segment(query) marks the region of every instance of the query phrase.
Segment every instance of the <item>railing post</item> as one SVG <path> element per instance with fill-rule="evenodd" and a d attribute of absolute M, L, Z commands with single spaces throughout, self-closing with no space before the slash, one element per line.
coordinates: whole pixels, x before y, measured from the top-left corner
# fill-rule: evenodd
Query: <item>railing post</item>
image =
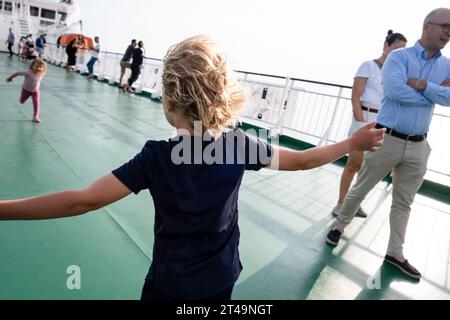
<path fill-rule="evenodd" d="M 119 62 L 118 61 L 118 57 L 119 57 L 118 55 L 114 55 L 113 62 L 113 73 L 111 79 L 110 77 L 109 83 L 110 85 L 114 85 L 115 84 L 116 72 L 116 68 Z"/>
<path fill-rule="evenodd" d="M 163 66 L 161 65 L 158 66 L 158 71 L 155 76 L 155 85 L 152 92 L 151 93 L 151 97 L 154 99 L 161 99 L 162 97 L 162 74 Z"/>
<path fill-rule="evenodd" d="M 340 101 L 341 101 L 343 91 L 343 87 L 340 87 L 338 96 L 336 102 L 332 117 L 330 123 L 329 127 L 326 130 L 324 134 L 318 144 L 318 146 L 321 146 L 325 141 L 325 146 L 328 142 L 329 136 L 330 136 L 331 130 L 334 124 L 336 117 Z"/>
<path fill-rule="evenodd" d="M 47 44 L 46 49 L 45 51 L 44 49 L 44 56 L 46 60 L 50 63 L 54 63 L 51 61 L 53 61 L 52 56 L 53 58 L 53 53 L 55 48 L 51 45 Z"/>
<path fill-rule="evenodd" d="M 65 67 L 67 63 L 67 58 L 65 53 L 65 49 L 61 46 L 60 45 L 59 52 L 59 62 L 58 64 L 63 67 Z"/>
<path fill-rule="evenodd" d="M 81 49 L 77 52 L 79 52 L 79 54 L 77 58 L 77 63 L 74 69 L 76 69 L 73 71 L 79 71 L 81 75 L 82 73 L 82 67 L 84 63 L 85 51 L 84 49 Z"/>
<path fill-rule="evenodd" d="M 282 131 L 284 127 L 286 116 L 286 108 L 287 110 L 289 104 L 288 103 L 290 93 L 294 83 L 290 78 L 286 78 L 284 89 L 282 96 L 282 97 L 279 108 L 280 111 L 279 114 L 280 115 L 271 135 L 276 137 L 282 134 Z"/>
<path fill-rule="evenodd" d="M 53 59 L 53 63 L 56 65 L 60 66 L 62 63 L 62 57 L 61 59 L 62 53 L 61 54 L 62 50 L 62 49 L 60 46 L 59 48 L 55 47 L 55 53 Z"/>
<path fill-rule="evenodd" d="M 58 61 L 58 57 L 60 48 L 56 48 L 58 47 L 56 45 L 52 45 L 53 49 L 53 55 L 51 57 L 51 63 L 55 65 L 59 65 Z"/>
<path fill-rule="evenodd" d="M 61 63 L 60 59 L 61 53 L 61 48 L 56 46 L 55 47 L 54 51 L 55 53 L 53 57 L 52 63 L 55 65 L 60 65 Z"/>
<path fill-rule="evenodd" d="M 103 81 L 104 80 L 105 72 L 107 61 L 108 56 L 107 52 L 104 52 L 103 54 L 104 56 L 102 64 L 101 71 L 99 74 L 97 78 L 99 81 Z"/>
<path fill-rule="evenodd" d="M 49 58 L 49 49 L 48 47 L 46 51 L 45 49 L 42 55 L 42 59 L 43 59 L 47 61 L 51 60 Z"/>
<path fill-rule="evenodd" d="M 139 84 L 136 88 L 135 92 L 138 93 L 142 93 L 144 84 L 145 74 L 148 68 L 146 66 L 145 59 L 144 61 L 141 74 L 140 76 L 140 80 Z"/>
<path fill-rule="evenodd" d="M 83 57 L 82 62 L 80 66 L 80 73 L 82 74 L 87 72 L 87 65 L 86 65 L 89 60 L 90 60 L 91 54 L 90 50 L 86 49 L 84 49 L 83 52 Z"/>

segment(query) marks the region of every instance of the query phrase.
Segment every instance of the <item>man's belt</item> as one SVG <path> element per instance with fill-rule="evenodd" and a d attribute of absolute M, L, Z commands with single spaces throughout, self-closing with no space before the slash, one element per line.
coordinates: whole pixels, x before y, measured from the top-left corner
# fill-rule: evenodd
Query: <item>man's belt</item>
<path fill-rule="evenodd" d="M 408 135 L 401 133 L 398 132 L 390 128 L 389 128 L 377 123 L 376 126 L 377 129 L 386 128 L 386 134 L 399 138 L 409 141 L 418 142 L 420 142 L 426 139 L 427 138 L 427 134 L 419 135 Z"/>
<path fill-rule="evenodd" d="M 370 107 L 361 106 L 361 108 L 362 110 L 374 113 L 378 113 L 378 109 L 368 108 Z"/>

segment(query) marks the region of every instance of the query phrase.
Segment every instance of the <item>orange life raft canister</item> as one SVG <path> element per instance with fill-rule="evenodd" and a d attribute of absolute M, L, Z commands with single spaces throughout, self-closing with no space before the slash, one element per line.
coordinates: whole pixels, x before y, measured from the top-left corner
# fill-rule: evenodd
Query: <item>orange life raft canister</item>
<path fill-rule="evenodd" d="M 70 44 L 70 43 L 74 38 L 78 38 L 79 40 L 79 44 L 82 44 L 85 48 L 89 49 L 93 49 L 94 47 L 92 38 L 85 36 L 81 34 L 65 34 L 61 36 L 60 36 L 58 40 L 60 45 L 64 46 L 65 47 Z"/>

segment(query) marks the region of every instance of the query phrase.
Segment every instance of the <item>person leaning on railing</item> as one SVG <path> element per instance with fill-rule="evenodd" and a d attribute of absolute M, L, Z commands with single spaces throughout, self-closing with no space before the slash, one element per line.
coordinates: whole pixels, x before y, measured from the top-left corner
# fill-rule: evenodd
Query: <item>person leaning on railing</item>
<path fill-rule="evenodd" d="M 68 57 L 66 68 L 67 73 L 68 72 L 72 72 L 74 67 L 76 64 L 76 56 L 77 50 L 83 48 L 82 41 L 80 45 L 80 42 L 78 38 L 74 38 L 69 44 L 66 48 L 66 53 Z"/>
<path fill-rule="evenodd" d="M 45 36 L 45 34 L 41 34 L 39 38 L 36 41 L 36 49 L 40 58 L 42 58 L 47 42 Z"/>
<path fill-rule="evenodd" d="M 143 64 L 144 59 L 145 55 L 144 43 L 141 41 L 138 42 L 138 47 L 134 49 L 133 54 L 132 62 L 130 67 L 132 72 L 127 84 L 123 86 L 123 90 L 130 93 L 134 92 L 132 86 L 135 81 L 139 78 Z"/>
<path fill-rule="evenodd" d="M 127 48 L 125 53 L 120 62 L 121 72 L 119 80 L 119 88 L 122 88 L 122 82 L 126 69 L 131 67 L 131 61 L 134 49 L 137 47 L 137 40 L 133 39 L 130 44 Z"/>

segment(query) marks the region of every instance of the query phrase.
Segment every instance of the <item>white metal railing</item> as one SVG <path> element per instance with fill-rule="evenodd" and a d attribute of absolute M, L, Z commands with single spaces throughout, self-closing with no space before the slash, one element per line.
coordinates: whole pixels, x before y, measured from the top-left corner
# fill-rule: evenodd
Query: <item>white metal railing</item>
<path fill-rule="evenodd" d="M 160 88 L 161 90 L 160 80 L 162 75 L 161 60 L 149 58 L 145 58 L 139 79 L 135 82 L 134 86 L 137 93 L 144 91 L 151 93 L 153 98 L 157 99 L 160 98 Z M 120 61 L 123 55 L 118 53 L 103 51 L 99 54 L 99 59 L 94 66 L 94 75 L 100 80 L 108 80 L 112 85 L 119 81 L 120 74 Z M 67 61 L 67 57 L 64 46 L 57 47 L 55 44 L 47 44 L 43 57 L 52 64 L 65 67 Z M 92 55 L 92 51 L 90 50 L 79 49 L 77 53 L 77 63 L 74 70 L 84 73 L 88 71 L 86 65 Z M 128 68 L 124 76 L 124 80 L 128 79 L 131 71 Z"/>
<path fill-rule="evenodd" d="M 351 87 L 314 81 L 241 71 L 236 71 L 237 78 L 249 91 L 249 98 L 244 113 L 244 121 L 253 124 L 270 129 L 272 135 L 285 134 L 302 140 L 315 145 L 322 145 L 336 142 L 345 138 L 351 123 L 352 116 L 351 93 Z M 438 177 L 431 180 L 437 180 L 446 185 L 450 185 L 450 151 L 447 147 L 447 140 L 450 135 L 450 109 L 437 105 L 429 134 L 429 142 L 433 149 L 428 165 L 428 174 Z M 141 75 L 135 84 L 136 92 L 142 91 L 149 92 L 153 98 L 160 98 L 161 88 L 162 64 L 161 60 L 145 58 Z M 95 64 L 94 73 L 100 80 L 104 79 L 113 84 L 117 83 L 120 75 L 120 62 L 122 54 L 110 52 L 101 52 L 99 61 Z M 48 43 L 44 53 L 44 58 L 51 63 L 60 66 L 65 66 L 67 58 L 64 48 Z M 76 69 L 81 72 L 87 72 L 86 64 L 91 56 L 92 52 L 87 50 L 79 50 Z M 123 79 L 127 80 L 130 72 L 128 69 Z"/>
<path fill-rule="evenodd" d="M 238 77 L 243 85 L 249 89 L 250 95 L 244 114 L 247 122 L 271 129 L 277 134 L 284 134 L 298 138 L 314 145 L 329 144 L 345 139 L 352 120 L 351 87 L 313 81 L 238 71 Z M 445 185 L 450 186 L 450 152 L 447 140 L 450 135 L 450 109 L 442 106 L 436 106 L 428 138 L 430 144 L 433 149 L 428 164 L 427 178 Z"/>

